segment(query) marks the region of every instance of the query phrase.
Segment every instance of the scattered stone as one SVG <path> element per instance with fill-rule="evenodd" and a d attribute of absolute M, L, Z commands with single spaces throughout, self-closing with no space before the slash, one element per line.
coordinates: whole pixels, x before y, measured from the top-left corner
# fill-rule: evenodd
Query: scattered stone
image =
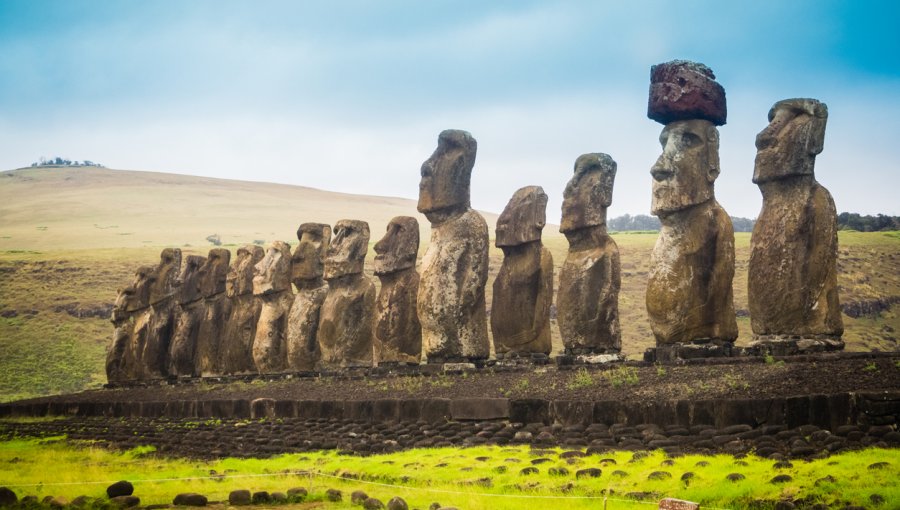
<path fill-rule="evenodd" d="M 778 469 L 786 469 L 793 468 L 793 464 L 789 461 L 783 460 L 784 461 L 779 461 L 773 464 L 773 468 Z"/>
<path fill-rule="evenodd" d="M 248 490 L 234 490 L 229 493 L 228 501 L 229 505 L 234 506 L 238 506 L 249 505 L 251 502 L 251 492 Z"/>
<path fill-rule="evenodd" d="M 691 472 L 686 472 L 679 478 L 683 481 L 687 481 L 692 479 L 696 477 L 695 473 Z"/>
<path fill-rule="evenodd" d="M 7 487 L 0 487 L 0 506 L 13 506 L 19 502 L 18 496 L 12 490 Z"/>
<path fill-rule="evenodd" d="M 46 503 L 52 508 L 63 508 L 67 507 L 70 503 L 66 498 L 57 496 L 58 497 L 53 497 Z"/>
<path fill-rule="evenodd" d="M 664 480 L 672 478 L 671 473 L 664 471 L 654 471 L 648 475 L 648 480 Z"/>
<path fill-rule="evenodd" d="M 890 462 L 881 461 L 883 462 L 877 462 L 869 465 L 868 468 L 870 470 L 879 470 L 884 469 L 890 466 Z"/>
<path fill-rule="evenodd" d="M 569 471 L 567 468 L 563 467 L 552 467 L 548 470 L 548 474 L 552 476 L 567 476 L 569 475 Z"/>
<path fill-rule="evenodd" d="M 71 501 L 70 505 L 74 507 L 80 508 L 85 506 L 92 502 L 94 498 L 89 497 L 85 495 L 80 495 Z"/>
<path fill-rule="evenodd" d="M 106 491 L 108 498 L 112 499 L 113 498 L 119 496 L 128 496 L 133 494 L 134 490 L 133 484 L 127 481 L 118 481 L 107 487 Z"/>
<path fill-rule="evenodd" d="M 623 478 L 628 476 L 628 473 L 624 471 L 620 470 L 616 470 L 611 473 L 611 477 Z"/>
<path fill-rule="evenodd" d="M 408 510 L 408 506 L 405 500 L 400 497 L 396 496 L 389 500 L 387 506 L 387 510 Z"/>
<path fill-rule="evenodd" d="M 772 478 L 769 483 L 772 484 L 777 484 L 786 483 L 791 481 L 794 479 L 789 475 L 785 474 L 781 474 Z"/>
<path fill-rule="evenodd" d="M 362 502 L 362 507 L 366 510 L 379 510 L 385 508 L 384 504 L 378 499 L 371 497 L 369 497 Z"/>
<path fill-rule="evenodd" d="M 342 491 L 335 489 L 328 489 L 325 494 L 328 501 L 333 502 L 338 502 L 342 501 Z"/>
<path fill-rule="evenodd" d="M 870 503 L 877 506 L 885 503 L 886 499 L 882 496 L 878 494 L 870 494 L 869 499 Z"/>
<path fill-rule="evenodd" d="M 539 465 L 545 463 L 552 462 L 552 459 L 546 458 L 537 458 L 531 460 L 531 464 L 534 465 Z"/>
<path fill-rule="evenodd" d="M 364 491 L 360 490 L 356 490 L 351 493 L 351 503 L 355 505 L 361 505 L 370 497 Z"/>
<path fill-rule="evenodd" d="M 576 471 L 576 479 L 587 477 L 590 478 L 596 478 L 600 477 L 602 473 L 601 469 L 597 468 L 585 468 Z M 618 471 L 617 472 L 623 473 L 625 472 Z M 614 477 L 616 472 L 614 472 L 613 475 Z"/>
<path fill-rule="evenodd" d="M 688 501 L 671 498 L 665 498 L 659 501 L 658 510 L 700 510 L 700 504 Z"/>
<path fill-rule="evenodd" d="M 273 503 L 284 503 L 288 501 L 287 495 L 284 492 L 276 491 L 270 494 Z"/>
<path fill-rule="evenodd" d="M 174 497 L 172 504 L 176 506 L 194 506 L 198 507 L 207 506 L 208 500 L 206 496 L 196 493 L 180 493 Z"/>
<path fill-rule="evenodd" d="M 538 474 L 539 472 L 538 468 L 532 467 L 528 467 L 521 469 L 519 473 L 521 476 L 525 476 L 534 474 Z"/>
<path fill-rule="evenodd" d="M 136 507 L 140 506 L 140 498 L 132 495 L 123 495 L 110 498 L 110 503 L 117 507 L 124 508 L 129 508 Z"/>
<path fill-rule="evenodd" d="M 726 476 L 726 479 L 732 482 L 737 482 L 745 479 L 746 478 L 744 474 L 738 473 L 731 473 Z"/>
<path fill-rule="evenodd" d="M 695 467 L 707 467 L 709 466 L 709 462 L 707 461 L 698 461 L 695 465 Z"/>
<path fill-rule="evenodd" d="M 267 491 L 257 491 L 252 494 L 251 500 L 253 504 L 267 504 L 272 502 L 271 494 Z"/>

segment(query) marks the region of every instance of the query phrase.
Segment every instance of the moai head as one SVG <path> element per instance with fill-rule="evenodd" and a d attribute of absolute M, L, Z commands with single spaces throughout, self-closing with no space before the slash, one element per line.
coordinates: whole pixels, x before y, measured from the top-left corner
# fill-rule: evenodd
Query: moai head
<path fill-rule="evenodd" d="M 299 242 L 292 255 L 292 282 L 300 288 L 304 281 L 317 280 L 323 277 L 324 269 L 324 261 L 331 238 L 331 228 L 328 224 L 314 223 L 304 223 L 298 228 L 297 235 Z"/>
<path fill-rule="evenodd" d="M 477 143 L 468 132 L 459 130 L 445 130 L 439 135 L 438 146 L 432 155 L 422 164 L 419 191 L 419 199 L 417 209 L 420 213 L 426 214 L 458 206 L 468 207 L 470 203 L 470 178 L 476 155 Z"/>
<path fill-rule="evenodd" d="M 226 285 L 226 280 L 229 268 L 230 258 L 230 253 L 227 249 L 221 248 L 213 248 L 209 252 L 204 264 L 200 267 L 199 274 L 201 295 L 205 298 L 219 294 L 225 291 Z"/>
<path fill-rule="evenodd" d="M 280 241 L 275 241 L 268 248 L 263 259 L 254 266 L 252 285 L 254 295 L 263 295 L 290 290 L 291 264 L 291 256 L 290 247 L 287 243 Z"/>
<path fill-rule="evenodd" d="M 757 153 L 753 178 L 753 182 L 758 184 L 795 175 L 814 175 L 815 156 L 822 152 L 824 145 L 824 137 L 828 114 L 827 105 L 814 99 L 798 98 L 779 101 L 770 110 L 768 114 L 769 125 L 758 134 L 756 140 Z"/>
<path fill-rule="evenodd" d="M 194 255 L 188 255 L 185 260 L 177 281 L 177 291 L 176 298 L 177 302 L 181 304 L 190 303 L 199 299 L 202 297 L 200 286 L 201 279 L 200 268 L 204 265 L 206 261 L 205 257 Z"/>
<path fill-rule="evenodd" d="M 245 245 L 237 249 L 235 259 L 228 272 L 226 279 L 226 295 L 232 297 L 252 293 L 253 285 L 254 268 L 257 263 L 262 260 L 265 254 L 264 250 L 260 246 L 254 245 Z"/>
<path fill-rule="evenodd" d="M 141 310 L 149 306 L 150 287 L 152 280 L 152 275 L 156 268 L 152 266 L 142 266 L 135 272 L 132 283 L 124 289 L 120 290 L 115 306 L 119 306 L 125 312 L 133 312 Z"/>
<path fill-rule="evenodd" d="M 720 171 L 718 148 L 719 144 L 718 126 L 725 123 L 727 115 L 724 89 L 716 81 L 712 70 L 702 64 L 678 60 L 651 67 L 650 94 L 648 105 L 648 117 L 665 125 L 659 139 L 664 151 L 650 170 L 654 180 L 651 213 L 662 216 L 706 202 L 714 197 L 714 182 Z"/>
<path fill-rule="evenodd" d="M 324 275 L 325 279 L 329 280 L 352 274 L 362 273 L 370 235 L 368 223 L 356 220 L 340 220 L 335 224 L 333 239 L 328 247 L 325 262 Z"/>
<path fill-rule="evenodd" d="M 609 155 L 602 153 L 588 153 L 580 156 L 576 161 L 574 167 L 574 175 L 565 188 L 560 229 L 563 233 L 594 226 L 606 225 L 606 209 L 612 204 L 612 194 L 614 181 L 617 169 L 617 164 Z"/>
<path fill-rule="evenodd" d="M 374 274 L 383 275 L 392 273 L 415 266 L 419 245 L 419 227 L 416 218 L 407 216 L 399 216 L 392 219 L 388 225 L 384 237 L 373 246 L 376 253 L 374 261 Z"/>
<path fill-rule="evenodd" d="M 540 240 L 543 227 L 546 223 L 546 208 L 548 197 L 540 186 L 526 186 L 516 191 L 497 220 L 495 244 L 498 247 L 508 247 L 520 245 Z"/>
<path fill-rule="evenodd" d="M 150 305 L 158 303 L 171 296 L 175 293 L 177 282 L 181 267 L 181 250 L 176 248 L 166 248 L 161 252 L 159 264 L 150 275 Z"/>

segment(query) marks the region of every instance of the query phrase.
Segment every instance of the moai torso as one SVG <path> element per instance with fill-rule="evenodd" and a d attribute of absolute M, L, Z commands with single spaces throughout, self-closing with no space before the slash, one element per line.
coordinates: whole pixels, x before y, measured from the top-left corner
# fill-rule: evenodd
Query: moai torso
<path fill-rule="evenodd" d="M 299 243 L 292 256 L 292 280 L 297 289 L 289 314 L 286 339 L 287 357 L 287 369 L 294 371 L 313 371 L 321 355 L 318 340 L 318 325 L 321 308 L 327 293 L 328 287 L 323 278 L 324 268 L 324 261 L 331 237 L 331 229 L 329 225 L 316 223 L 304 223 L 299 228 L 297 234 Z"/>
<path fill-rule="evenodd" d="M 376 252 L 374 273 L 380 279 L 381 288 L 376 301 L 374 325 L 374 355 L 377 363 L 396 363 L 419 364 L 422 350 L 422 334 L 417 309 L 417 297 L 420 278 L 415 268 L 419 244 L 419 228 L 417 220 L 413 217 L 401 216 L 392 219 L 387 228 L 386 234 L 374 247 Z"/>
<path fill-rule="evenodd" d="M 284 370 L 286 361 L 286 351 L 285 338 L 289 313 L 294 298 L 290 287 L 291 267 L 291 254 L 289 244 L 277 240 L 269 247 L 264 258 L 254 267 L 253 292 L 262 302 L 252 349 L 253 360 L 258 373 L 275 373 Z"/>
<path fill-rule="evenodd" d="M 465 131 L 446 130 L 440 134 L 436 151 L 422 166 L 418 210 L 428 218 L 432 225 L 431 241 L 422 261 L 422 270 L 417 299 L 418 316 L 422 326 L 423 346 L 429 362 L 461 361 L 486 359 L 490 354 L 485 305 L 485 286 L 488 275 L 488 259 L 489 239 L 487 225 L 483 217 L 469 206 L 469 183 L 476 152 L 476 141 Z"/>
<path fill-rule="evenodd" d="M 254 295 L 252 285 L 254 266 L 263 259 L 265 252 L 261 247 L 254 245 L 245 245 L 237 250 L 235 258 L 228 272 L 226 280 L 227 312 L 228 319 L 224 329 L 220 365 L 222 373 L 227 374 L 251 373 L 256 371 L 253 360 L 252 348 L 260 315 L 261 299 Z"/>
<path fill-rule="evenodd" d="M 181 250 L 167 248 L 162 251 L 160 263 L 152 274 L 152 282 L 150 286 L 150 299 L 151 311 L 148 330 L 141 357 L 141 361 L 145 379 L 164 378 L 168 375 L 168 354 L 174 330 L 175 318 L 175 301 L 174 297 L 177 286 L 177 280 L 181 267 Z"/>
<path fill-rule="evenodd" d="M 503 263 L 494 282 L 490 321 L 496 354 L 549 354 L 551 350 L 550 313 L 553 291 L 553 267 L 552 254 L 541 244 L 541 232 L 546 222 L 547 196 L 539 186 L 529 186 L 516 191 L 498 220 L 495 245 L 504 251 Z"/>
<path fill-rule="evenodd" d="M 219 248 L 213 248 L 209 252 L 205 262 L 200 269 L 200 289 L 203 300 L 204 314 L 197 337 L 197 344 L 195 360 L 195 373 L 202 376 L 220 375 L 221 371 L 220 363 L 223 346 L 223 337 L 228 318 L 229 304 L 225 293 L 226 281 L 230 260 L 230 253 L 227 249 Z"/>
<path fill-rule="evenodd" d="M 150 311 L 149 306 L 149 290 L 150 282 L 149 277 L 155 268 L 148 266 L 139 268 L 135 273 L 132 283 L 118 293 L 114 306 L 111 319 L 115 329 L 112 340 L 107 350 L 106 367 L 108 382 L 112 383 L 137 380 L 141 377 L 142 371 L 139 364 L 139 356 L 142 350 L 143 343 L 138 344 L 138 340 L 146 336 L 141 334 L 141 329 L 135 328 L 139 324 L 145 329 Z"/>
<path fill-rule="evenodd" d="M 205 310 L 200 289 L 200 268 L 207 260 L 202 256 L 190 255 L 185 258 L 184 265 L 178 279 L 178 288 L 176 294 L 175 323 L 173 335 L 169 350 L 168 371 L 169 376 L 195 376 L 195 357 L 198 333 L 205 316 Z"/>

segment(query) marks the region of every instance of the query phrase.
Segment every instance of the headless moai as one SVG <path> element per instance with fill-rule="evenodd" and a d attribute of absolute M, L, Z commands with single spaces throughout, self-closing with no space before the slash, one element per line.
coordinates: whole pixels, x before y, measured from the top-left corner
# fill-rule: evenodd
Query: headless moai
<path fill-rule="evenodd" d="M 132 283 L 118 293 L 113 309 L 111 319 L 115 329 L 112 340 L 107 350 L 106 363 L 107 382 L 114 383 L 141 379 L 142 373 L 139 363 L 139 356 L 146 338 L 150 314 L 149 300 L 150 276 L 155 268 L 150 265 L 138 269 L 135 273 Z"/>
<path fill-rule="evenodd" d="M 182 256 L 180 249 L 167 248 L 161 252 L 159 264 L 151 274 L 150 295 L 150 303 L 151 311 L 148 334 L 143 349 L 141 357 L 141 364 L 144 370 L 144 378 L 150 379 L 159 378 L 164 378 L 168 376 L 168 354 L 174 330 L 175 320 L 175 296 L 177 289 L 177 280 L 180 273 Z"/>
<path fill-rule="evenodd" d="M 177 281 L 177 289 L 175 298 L 176 304 L 174 314 L 175 326 L 169 350 L 168 363 L 168 372 L 169 376 L 185 377 L 195 375 L 195 358 L 199 329 L 205 317 L 205 309 L 200 288 L 200 268 L 206 261 L 205 257 L 194 255 L 188 255 L 184 260 L 183 266 Z"/>
<path fill-rule="evenodd" d="M 195 363 L 195 374 L 203 376 L 217 375 L 221 373 L 220 362 L 224 332 L 228 319 L 229 303 L 225 294 L 226 282 L 230 260 L 230 252 L 223 248 L 213 248 L 209 252 L 204 264 L 199 269 L 200 292 L 203 299 L 204 317 L 198 330 Z"/>
<path fill-rule="evenodd" d="M 487 225 L 483 217 L 470 207 L 470 179 L 477 151 L 477 143 L 467 131 L 447 130 L 440 134 L 436 151 L 422 164 L 418 208 L 431 222 L 431 241 L 422 260 L 421 278 L 417 298 L 418 315 L 422 326 L 423 347 L 429 363 L 485 360 L 490 354 L 485 305 L 485 286 L 488 275 L 488 262 L 489 238 Z"/>
<path fill-rule="evenodd" d="M 265 252 L 259 245 L 246 245 L 239 248 L 226 276 L 226 295 L 228 299 L 228 317 L 224 330 L 220 365 L 222 374 L 231 374 L 252 373 L 256 371 L 253 360 L 252 348 L 261 309 L 261 299 L 253 293 L 253 273 L 255 265 L 264 258 Z"/>
<path fill-rule="evenodd" d="M 323 278 L 325 257 L 331 238 L 331 228 L 328 224 L 314 223 L 303 223 L 297 232 L 299 243 L 292 256 L 292 281 L 297 290 L 289 314 L 286 339 L 287 361 L 287 369 L 294 371 L 313 371 L 321 355 L 317 334 L 320 313 L 328 288 Z"/>
<path fill-rule="evenodd" d="M 660 218 L 662 227 L 651 257 L 646 302 L 652 330 L 656 339 L 658 359 L 731 355 L 732 345 L 738 334 L 733 302 L 734 238 L 731 219 L 714 198 L 714 182 L 720 172 L 718 127 L 726 121 L 725 92 L 709 68 L 701 64 L 682 61 L 674 61 L 652 67 L 648 117 L 665 125 L 660 138 L 663 152 L 651 169 L 653 188 L 651 212 Z"/>
<path fill-rule="evenodd" d="M 575 162 L 574 175 L 565 188 L 560 229 L 570 243 L 567 256 L 560 273 L 557 300 L 557 318 L 566 353 L 571 355 L 590 354 L 615 354 L 621 351 L 621 334 L 618 310 L 618 298 L 621 285 L 620 259 L 617 244 L 608 234 L 606 224 L 607 208 L 611 205 L 613 186 L 617 168 L 615 161 L 608 154 L 592 153 L 580 156 Z"/>
<path fill-rule="evenodd" d="M 422 334 L 416 304 L 420 277 L 415 268 L 419 245 L 419 227 L 416 219 L 408 216 L 400 216 L 392 219 L 383 238 L 375 246 L 374 274 L 380 279 L 381 285 L 375 308 L 374 331 L 375 359 L 380 364 L 400 363 L 415 364 L 420 363 L 422 348 Z"/>
<path fill-rule="evenodd" d="M 768 113 L 769 125 L 756 138 L 757 153 L 753 179 L 763 194 L 763 205 L 752 234 L 748 281 L 750 318 L 755 344 L 765 351 L 783 355 L 806 351 L 838 350 L 844 347 L 841 337 L 843 329 L 837 281 L 837 213 L 831 194 L 816 181 L 814 173 L 815 158 L 823 149 L 828 110 L 826 105 L 814 99 L 779 100 Z"/>
<path fill-rule="evenodd" d="M 553 295 L 553 262 L 551 253 L 541 243 L 542 230 L 546 223 L 546 208 L 548 197 L 540 186 L 527 186 L 516 191 L 497 221 L 495 245 L 503 250 L 504 258 L 494 283 L 490 321 L 497 358 L 510 354 L 528 355 L 535 354 L 549 354 L 551 350 L 550 311 Z"/>
<path fill-rule="evenodd" d="M 291 253 L 289 244 L 281 241 L 276 241 L 267 249 L 265 257 L 254 266 L 253 293 L 261 299 L 261 311 L 255 334 L 252 350 L 253 360 L 258 373 L 274 373 L 282 371 L 285 366 L 286 351 L 285 342 L 289 312 L 293 301 L 293 293 L 291 289 Z"/>

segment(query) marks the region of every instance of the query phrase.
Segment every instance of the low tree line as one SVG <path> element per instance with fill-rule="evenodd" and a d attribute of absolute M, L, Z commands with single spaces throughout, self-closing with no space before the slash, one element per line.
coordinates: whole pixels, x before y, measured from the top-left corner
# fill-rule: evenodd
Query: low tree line
<path fill-rule="evenodd" d="M 38 161 L 31 164 L 30 167 L 53 166 L 83 166 L 104 167 L 104 165 L 88 160 L 79 161 L 66 159 L 61 157 L 49 158 L 40 157 Z"/>
<path fill-rule="evenodd" d="M 900 230 L 900 216 L 892 216 L 881 214 L 864 216 L 857 213 L 842 212 L 838 216 L 838 225 L 840 230 L 853 230 L 867 232 L 883 231 Z"/>
<path fill-rule="evenodd" d="M 633 215 L 626 214 L 607 221 L 607 228 L 611 231 L 656 231 L 660 230 L 661 224 L 657 217 L 646 215 Z M 750 219 L 739 217 L 731 217 L 735 232 L 751 232 L 755 223 L 755 219 Z"/>

